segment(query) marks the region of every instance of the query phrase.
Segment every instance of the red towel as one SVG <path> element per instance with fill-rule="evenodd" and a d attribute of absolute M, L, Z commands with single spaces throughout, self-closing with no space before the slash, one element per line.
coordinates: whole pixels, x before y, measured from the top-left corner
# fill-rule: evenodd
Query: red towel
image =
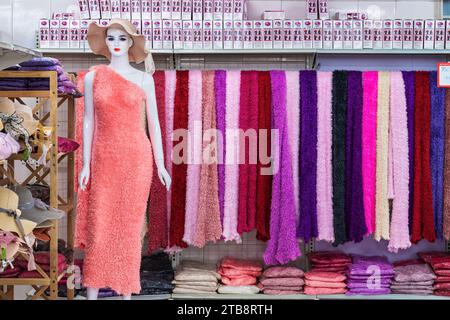
<path fill-rule="evenodd" d="M 240 276 L 246 275 L 254 277 L 258 277 L 261 275 L 261 271 L 245 270 L 229 268 L 221 267 L 219 269 L 219 274 L 223 276 L 231 277 Z"/>
<path fill-rule="evenodd" d="M 262 272 L 262 267 L 260 262 L 254 261 L 249 260 L 237 259 L 229 257 L 224 257 L 221 262 L 221 267 L 236 269 L 241 270 L 255 271 Z"/>

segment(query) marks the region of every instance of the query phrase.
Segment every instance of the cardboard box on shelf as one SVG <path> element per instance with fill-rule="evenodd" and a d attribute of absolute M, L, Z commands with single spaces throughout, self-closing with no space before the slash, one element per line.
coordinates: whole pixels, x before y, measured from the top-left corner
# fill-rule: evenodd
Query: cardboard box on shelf
<path fill-rule="evenodd" d="M 203 20 L 213 20 L 213 13 L 214 7 L 213 9 L 214 4 L 213 0 L 203 0 Z"/>
<path fill-rule="evenodd" d="M 264 31 L 263 33 L 264 25 L 264 20 L 258 20 L 254 21 L 254 30 L 253 28 L 254 34 L 254 40 L 253 47 L 256 49 L 263 49 L 264 47 Z"/>
<path fill-rule="evenodd" d="M 185 49 L 189 50 L 193 49 L 193 28 L 192 21 L 190 20 L 185 20 L 187 21 L 183 21 L 183 49 Z"/>
<path fill-rule="evenodd" d="M 135 27 L 138 33 L 138 34 L 142 34 L 142 26 L 141 21 L 140 19 L 136 19 L 131 21 L 132 23 Z"/>
<path fill-rule="evenodd" d="M 182 5 L 181 0 L 172 0 L 172 10 L 171 19 L 174 20 L 181 20 L 182 16 Z"/>
<path fill-rule="evenodd" d="M 223 24 L 222 20 L 215 20 L 213 23 L 213 48 L 216 49 L 223 49 Z"/>
<path fill-rule="evenodd" d="M 130 7 L 131 15 L 131 19 L 134 20 L 140 20 L 141 18 L 142 7 L 141 6 L 141 1 L 139 0 L 131 0 Z"/>
<path fill-rule="evenodd" d="M 142 15 L 142 20 L 151 20 L 152 18 L 151 4 L 151 0 L 143 0 L 141 1 Z"/>
<path fill-rule="evenodd" d="M 273 47 L 273 21 L 269 20 L 264 20 L 263 26 L 264 41 L 263 48 L 266 49 L 272 49 Z"/>
<path fill-rule="evenodd" d="M 347 21 L 343 21 L 343 48 L 346 49 L 353 49 L 353 21 L 351 20 L 345 20 Z"/>
<path fill-rule="evenodd" d="M 441 50 L 445 49 L 445 20 L 436 20 L 435 23 L 435 40 L 434 49 Z"/>
<path fill-rule="evenodd" d="M 354 21 L 353 22 L 353 49 L 358 49 L 356 50 L 363 49 L 363 21 L 361 20 L 356 20 Z"/>
<path fill-rule="evenodd" d="M 223 3 L 223 15 L 224 15 L 223 19 L 226 20 L 233 20 L 233 0 L 224 0 Z"/>
<path fill-rule="evenodd" d="M 50 48 L 50 31 L 49 20 L 47 19 L 40 19 L 39 26 L 39 47 L 43 49 L 47 49 Z"/>
<path fill-rule="evenodd" d="M 333 49 L 333 30 L 332 26 L 333 26 L 332 20 L 323 20 L 323 49 Z"/>
<path fill-rule="evenodd" d="M 112 18 L 111 11 L 111 1 L 109 0 L 100 0 L 100 7 L 101 19 L 110 19 Z"/>
<path fill-rule="evenodd" d="M 111 0 L 111 18 L 121 18 L 121 0 Z"/>
<path fill-rule="evenodd" d="M 363 49 L 373 49 L 373 20 L 364 20 L 363 25 L 363 32 L 364 36 L 363 41 Z"/>
<path fill-rule="evenodd" d="M 90 19 L 90 15 L 89 11 L 88 0 L 78 0 L 78 4 L 80 12 L 80 18 L 83 19 Z"/>
<path fill-rule="evenodd" d="M 145 19 L 147 20 L 142 20 L 142 33 L 145 38 L 146 42 L 146 47 L 150 49 L 154 48 L 153 47 L 152 25 L 152 21 L 149 19 Z"/>
<path fill-rule="evenodd" d="M 313 48 L 318 49 L 322 49 L 323 45 L 323 25 L 322 20 L 314 20 L 313 23 Z"/>
<path fill-rule="evenodd" d="M 234 22 L 233 20 L 233 48 L 236 49 L 243 49 L 243 21 L 239 20 L 235 20 Z"/>
<path fill-rule="evenodd" d="M 343 49 L 343 21 L 339 20 L 333 20 L 333 48 L 336 49 Z"/>
<path fill-rule="evenodd" d="M 69 20 L 69 30 L 70 34 L 69 45 L 70 48 L 76 49 L 80 48 L 80 21 L 76 19 L 73 19 Z"/>
<path fill-rule="evenodd" d="M 244 16 L 244 1 L 242 0 L 233 0 L 233 19 L 236 20 L 243 20 Z"/>
<path fill-rule="evenodd" d="M 293 48 L 297 49 L 301 49 L 304 48 L 304 22 L 305 21 L 297 19 L 299 20 L 294 20 L 293 25 Z"/>
<path fill-rule="evenodd" d="M 319 19 L 323 20 L 331 18 L 330 17 L 328 7 L 328 0 L 319 0 L 318 3 L 318 5 Z"/>
<path fill-rule="evenodd" d="M 273 48 L 276 49 L 282 49 L 283 47 L 283 20 L 273 20 Z"/>
<path fill-rule="evenodd" d="M 213 49 L 213 25 L 212 20 L 204 20 L 203 23 L 203 49 Z"/>
<path fill-rule="evenodd" d="M 414 20 L 414 31 L 413 48 L 417 50 L 423 49 L 424 47 L 424 20 L 419 19 L 415 19 L 417 20 Z"/>
<path fill-rule="evenodd" d="M 193 0 L 192 10 L 193 14 L 193 20 L 203 20 L 203 1 L 201 0 Z"/>
<path fill-rule="evenodd" d="M 395 19 L 393 23 L 393 49 L 403 49 L 403 28 L 404 30 L 403 20 L 399 19 Z"/>
<path fill-rule="evenodd" d="M 435 21 L 433 20 L 425 20 L 424 27 L 424 49 L 434 49 L 435 33 Z"/>
<path fill-rule="evenodd" d="M 303 48 L 308 49 L 312 49 L 313 47 L 313 20 L 304 20 L 303 23 Z"/>
<path fill-rule="evenodd" d="M 152 20 L 152 24 L 153 44 L 153 49 L 162 49 L 163 47 L 163 37 L 162 39 L 163 30 L 162 21 L 160 20 Z"/>
<path fill-rule="evenodd" d="M 214 0 L 213 3 L 213 20 L 218 20 L 222 21 L 223 19 L 223 0 Z"/>
<path fill-rule="evenodd" d="M 172 1 L 170 0 L 161 0 L 161 10 L 162 20 L 170 20 L 172 17 Z"/>
<path fill-rule="evenodd" d="M 90 19 L 101 19 L 100 9 L 100 5 L 99 0 L 89 0 L 88 3 L 89 5 Z"/>
<path fill-rule="evenodd" d="M 152 0 L 152 4 L 151 2 L 152 8 L 152 20 L 161 20 L 162 18 L 162 9 L 161 4 L 162 6 L 161 0 Z"/>
<path fill-rule="evenodd" d="M 404 21 L 403 19 L 403 31 L 402 48 L 405 49 L 413 49 L 413 39 L 414 35 L 413 28 L 413 20 L 409 19 L 405 19 Z"/>
<path fill-rule="evenodd" d="M 294 48 L 293 47 L 293 34 L 294 26 L 294 22 L 295 21 L 287 19 L 289 20 L 283 20 L 283 48 L 290 49 Z"/>
<path fill-rule="evenodd" d="M 50 26 L 49 35 L 50 33 L 49 42 L 49 48 L 59 48 L 60 42 L 60 29 L 59 31 L 60 25 L 60 20 L 53 19 L 51 20 L 50 21 Z"/>
<path fill-rule="evenodd" d="M 202 21 L 193 21 L 193 49 L 203 49 L 203 34 L 202 30 L 203 26 L 202 25 Z"/>
<path fill-rule="evenodd" d="M 306 3 L 307 8 L 306 6 L 307 19 L 314 20 L 314 19 L 318 19 L 318 6 L 317 8 L 318 3 L 317 0 L 307 0 Z"/>
<path fill-rule="evenodd" d="M 383 49 L 383 21 L 381 20 L 374 20 L 373 25 L 373 48 L 376 49 Z"/>
<path fill-rule="evenodd" d="M 182 20 L 192 20 L 192 0 L 182 0 Z"/>
<path fill-rule="evenodd" d="M 131 20 L 131 0 L 121 0 L 121 17 L 122 19 Z"/>
<path fill-rule="evenodd" d="M 247 21 L 243 21 L 243 48 L 246 49 L 252 49 L 253 47 L 254 34 L 253 33 L 253 21 L 249 20 L 245 20 Z"/>

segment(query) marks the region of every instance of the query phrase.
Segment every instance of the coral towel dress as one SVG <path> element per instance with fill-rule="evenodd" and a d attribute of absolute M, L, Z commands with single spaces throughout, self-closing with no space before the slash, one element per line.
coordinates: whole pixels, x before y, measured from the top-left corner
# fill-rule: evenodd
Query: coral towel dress
<path fill-rule="evenodd" d="M 153 160 L 151 144 L 146 132 L 145 121 L 145 106 L 146 96 L 144 90 L 133 82 L 127 80 L 108 66 L 102 65 L 90 68 L 95 71 L 93 90 L 95 123 L 92 149 L 90 179 L 86 191 L 78 190 L 77 216 L 76 223 L 75 246 L 84 249 L 85 255 L 83 270 L 83 283 L 84 287 L 101 288 L 108 287 L 120 294 L 127 295 L 140 292 L 141 233 L 143 226 L 152 177 Z M 84 106 L 83 99 L 79 99 L 77 107 L 77 138 L 81 143 Z M 84 91 L 84 74 L 79 77 L 79 87 Z M 78 153 L 77 162 L 78 173 L 81 168 L 82 155 Z"/>

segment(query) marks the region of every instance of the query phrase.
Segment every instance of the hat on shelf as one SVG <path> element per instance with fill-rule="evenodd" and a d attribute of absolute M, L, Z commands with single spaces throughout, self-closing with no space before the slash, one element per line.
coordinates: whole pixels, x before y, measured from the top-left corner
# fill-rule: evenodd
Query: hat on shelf
<path fill-rule="evenodd" d="M 24 241 L 19 238 L 15 235 L 10 232 L 0 230 L 0 249 L 5 249 L 6 256 L 4 258 L 1 254 L 0 259 L 6 258 L 6 260 L 11 260 L 16 254 L 19 250 L 21 244 L 24 244 Z"/>
<path fill-rule="evenodd" d="M 20 144 L 8 133 L 6 133 L 0 132 L 0 160 L 4 160 L 9 158 L 12 154 L 15 154 L 19 152 L 21 148 Z"/>
<path fill-rule="evenodd" d="M 24 104 L 15 101 L 14 105 L 15 111 L 17 115 L 18 116 L 24 120 L 21 123 L 23 127 L 27 130 L 28 134 L 31 135 L 35 133 L 38 126 L 39 122 L 33 118 L 32 109 L 28 106 Z"/>
<path fill-rule="evenodd" d="M 2 113 L 6 115 L 7 116 L 11 116 L 15 111 L 14 103 L 9 98 L 5 97 L 0 97 L 0 113 Z M 3 121 L 2 123 L 0 120 L 0 131 L 4 129 Z"/>

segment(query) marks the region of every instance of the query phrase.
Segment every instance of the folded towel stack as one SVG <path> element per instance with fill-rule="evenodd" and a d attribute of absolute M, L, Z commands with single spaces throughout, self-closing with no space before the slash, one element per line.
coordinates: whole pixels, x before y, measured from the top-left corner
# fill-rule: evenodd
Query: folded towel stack
<path fill-rule="evenodd" d="M 445 296 L 450 296 L 450 256 L 448 253 L 436 252 L 432 252 L 430 253 L 420 253 L 419 256 L 426 262 L 430 264 L 436 276 L 434 287 L 434 295 Z"/>
<path fill-rule="evenodd" d="M 260 280 L 258 286 L 264 294 L 275 295 L 282 295 L 299 294 L 303 293 L 304 279 L 304 271 L 295 267 L 281 266 L 277 266 L 275 267 L 270 267 L 265 270 L 264 271 Z"/>
<path fill-rule="evenodd" d="M 262 274 L 262 266 L 260 262 L 256 261 L 237 259 L 229 257 L 224 257 L 221 261 L 218 267 L 218 271 L 221 276 L 221 282 L 222 284 L 219 288 L 219 293 L 252 294 L 257 293 L 261 290 L 256 286 L 257 282 L 257 278 Z"/>
<path fill-rule="evenodd" d="M 310 254 L 309 257 L 312 266 L 312 270 L 316 271 L 329 272 L 335 272 L 345 274 L 349 266 L 352 262 L 351 257 L 341 252 L 321 251 L 323 252 L 315 252 Z"/>
<path fill-rule="evenodd" d="M 23 270 L 18 277 L 21 278 L 42 278 L 42 275 L 36 270 L 31 271 L 27 271 L 28 261 L 19 258 L 14 261 L 15 266 Z M 50 252 L 36 252 L 34 255 L 35 262 L 48 274 L 50 273 Z M 67 263 L 66 258 L 63 254 L 58 254 L 58 273 L 62 273 L 67 267 Z"/>
<path fill-rule="evenodd" d="M 305 282 L 304 293 L 308 295 L 324 295 L 339 294 L 343 294 L 347 292 L 345 281 L 347 276 L 337 272 L 332 272 L 318 271 L 312 270 L 305 273 Z"/>
<path fill-rule="evenodd" d="M 141 290 L 140 295 L 147 295 L 170 294 L 175 286 L 171 283 L 174 279 L 174 272 L 168 254 L 163 252 L 162 252 L 149 256 L 142 257 L 140 274 Z"/>
<path fill-rule="evenodd" d="M 351 295 L 369 295 L 390 294 L 390 289 L 391 279 L 393 278 L 394 274 L 393 266 L 388 262 L 387 258 L 376 256 L 371 257 L 353 256 L 352 260 L 353 264 L 349 267 L 348 274 L 348 278 L 347 286 L 349 290 L 346 294 Z"/>
<path fill-rule="evenodd" d="M 175 286 L 172 293 L 183 294 L 215 294 L 217 290 L 220 276 L 216 271 L 216 266 L 211 264 L 203 264 L 199 262 L 191 261 L 184 261 L 177 270 L 175 274 L 175 280 L 172 282 Z"/>
<path fill-rule="evenodd" d="M 411 262 L 407 265 L 394 265 L 394 278 L 390 286 L 392 293 L 403 294 L 413 294 L 426 295 L 433 294 L 433 287 L 434 281 L 436 277 L 431 268 L 427 264 Z"/>

